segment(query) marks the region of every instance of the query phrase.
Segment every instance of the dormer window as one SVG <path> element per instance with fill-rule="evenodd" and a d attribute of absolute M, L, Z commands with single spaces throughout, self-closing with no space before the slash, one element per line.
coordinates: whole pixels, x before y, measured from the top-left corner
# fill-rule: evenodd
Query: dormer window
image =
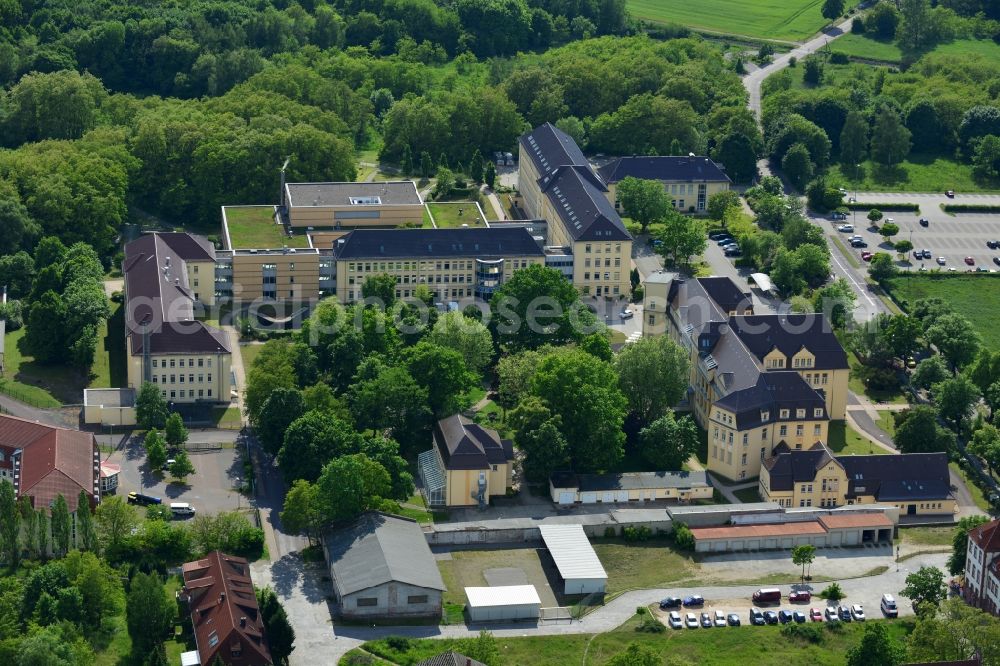
<path fill-rule="evenodd" d="M 800 419 L 805 418 L 806 414 L 806 410 L 804 409 L 797 409 L 796 412 L 796 418 Z"/>
<path fill-rule="evenodd" d="M 786 419 L 789 418 L 790 413 L 788 409 L 781 409 L 779 413 L 779 417 L 782 419 Z"/>
<path fill-rule="evenodd" d="M 769 411 L 763 410 L 760 413 L 760 418 L 761 422 L 766 422 L 768 421 L 770 416 Z"/>
<path fill-rule="evenodd" d="M 823 417 L 823 409 L 821 408 L 815 408 L 814 411 L 814 417 L 819 418 Z"/>

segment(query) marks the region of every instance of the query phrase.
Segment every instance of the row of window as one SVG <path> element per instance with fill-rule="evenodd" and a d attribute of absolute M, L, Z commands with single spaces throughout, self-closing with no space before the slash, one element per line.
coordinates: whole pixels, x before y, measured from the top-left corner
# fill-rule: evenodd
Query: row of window
<path fill-rule="evenodd" d="M 359 597 L 356 601 L 356 607 L 373 607 L 378 606 L 378 597 Z M 412 605 L 426 604 L 428 601 L 428 595 L 407 595 L 407 604 Z"/>
<path fill-rule="evenodd" d="M 612 243 L 594 244 L 592 250 L 592 244 L 589 243 L 585 245 L 585 253 L 589 254 L 593 252 L 598 253 L 604 252 L 608 253 L 612 252 Z M 614 243 L 614 254 L 621 254 L 621 243 Z"/>
<path fill-rule="evenodd" d="M 725 461 L 728 464 L 732 464 L 732 452 L 724 450 L 723 448 L 713 445 L 712 447 L 712 457 L 721 461 Z M 746 467 L 748 460 L 748 456 L 746 452 L 741 455 L 740 461 L 741 467 Z M 765 448 L 761 448 L 759 454 L 761 463 L 765 458 L 766 450 Z"/>
<path fill-rule="evenodd" d="M 593 280 L 596 281 L 601 280 L 601 272 L 593 272 Z M 610 281 L 612 273 L 604 272 L 603 275 L 603 281 Z M 591 281 L 591 272 L 584 272 L 584 281 Z M 616 282 L 620 280 L 620 272 L 613 272 L 613 278 Z"/>
<path fill-rule="evenodd" d="M 713 440 L 720 440 L 725 443 L 727 440 L 727 433 L 716 427 L 713 430 Z M 822 436 L 822 425 L 818 423 L 813 425 L 813 436 L 818 437 Z M 788 436 L 788 425 L 780 425 L 778 429 L 780 438 Z M 804 436 L 804 424 L 796 425 L 795 434 L 798 438 Z M 749 433 L 742 433 L 742 445 L 748 445 L 749 441 Z M 768 434 L 768 428 L 761 429 L 761 440 L 766 442 Z M 734 437 L 734 433 L 730 431 L 728 434 L 728 443 L 733 445 Z"/>
<path fill-rule="evenodd" d="M 793 358 L 793 368 L 809 368 L 813 367 L 814 363 L 814 359 L 809 357 L 801 358 Z"/>
<path fill-rule="evenodd" d="M 612 260 L 608 258 L 604 260 L 604 267 L 612 267 Z M 621 259 L 619 257 L 615 257 L 613 266 L 620 267 L 621 263 Z M 594 259 L 594 266 L 599 268 L 601 265 L 601 259 Z M 585 267 L 590 269 L 591 265 L 591 259 L 587 258 L 585 261 Z"/>
<path fill-rule="evenodd" d="M 185 383 L 185 376 L 183 373 L 178 375 L 170 374 L 169 377 L 169 383 Z M 164 374 L 159 376 L 159 382 L 157 381 L 158 377 L 154 374 L 152 377 L 152 383 L 160 383 L 167 384 L 168 375 Z M 187 383 L 195 383 L 195 374 L 187 374 Z M 205 383 L 205 374 L 197 374 L 197 383 Z M 207 381 L 212 383 L 212 373 L 207 373 Z"/>
<path fill-rule="evenodd" d="M 361 272 L 365 273 L 393 271 L 442 270 L 472 270 L 475 264 L 474 260 L 439 260 L 435 261 L 406 261 L 384 262 L 348 262 L 348 272 Z M 528 259 L 505 259 L 512 269 L 525 268 L 530 264 Z"/>
<path fill-rule="evenodd" d="M 433 275 L 423 276 L 409 275 L 395 276 L 397 284 L 422 284 L 427 283 L 431 284 L 464 283 L 473 283 L 473 277 L 470 273 L 469 275 Z M 353 276 L 348 276 L 348 284 L 353 285 L 356 281 L 360 283 L 364 282 L 365 277 L 359 276 L 356 278 Z"/>
<path fill-rule="evenodd" d="M 158 359 L 153 358 L 152 361 L 152 367 L 155 368 L 159 367 L 163 368 L 167 368 L 169 363 L 169 368 L 175 368 L 175 360 L 178 368 L 190 367 L 195 368 L 195 359 L 191 358 L 186 359 L 182 358 L 178 359 L 171 358 L 170 360 L 165 359 L 158 363 Z M 212 367 L 212 359 L 197 358 L 197 367 Z"/>
<path fill-rule="evenodd" d="M 732 414 L 716 409 L 715 419 L 720 422 L 728 424 L 733 424 L 734 420 Z M 783 420 L 791 418 L 791 411 L 788 409 L 779 409 L 779 418 Z M 795 419 L 806 419 L 807 410 L 803 408 L 798 408 L 795 414 Z M 766 422 L 770 420 L 770 412 L 767 410 L 760 410 L 760 422 Z M 813 408 L 813 418 L 823 418 L 823 408 Z"/>
<path fill-rule="evenodd" d="M 607 286 L 597 285 L 595 288 L 595 295 L 598 296 L 607 295 L 611 294 L 618 295 L 620 294 L 620 286 L 615 286 L 611 287 Z M 589 290 L 589 287 L 585 287 L 584 290 Z"/>
<path fill-rule="evenodd" d="M 187 390 L 183 389 L 177 390 L 170 390 L 168 395 L 168 391 L 164 390 L 161 390 L 162 397 L 166 398 L 168 397 L 172 399 L 177 398 L 187 398 L 185 397 L 196 398 L 213 397 L 213 389 L 197 389 L 197 395 L 195 389 Z"/>
<path fill-rule="evenodd" d="M 472 297 L 475 291 L 471 288 L 459 288 L 449 289 L 445 288 L 431 291 L 441 298 L 455 298 Z M 415 295 L 416 290 L 406 289 L 396 289 L 395 294 L 396 298 L 408 298 Z M 349 301 L 354 301 L 363 297 L 360 291 L 351 290 L 347 292 L 347 297 Z"/>
<path fill-rule="evenodd" d="M 820 385 L 824 386 L 828 384 L 828 373 L 807 373 L 803 376 L 807 382 L 814 386 Z"/>

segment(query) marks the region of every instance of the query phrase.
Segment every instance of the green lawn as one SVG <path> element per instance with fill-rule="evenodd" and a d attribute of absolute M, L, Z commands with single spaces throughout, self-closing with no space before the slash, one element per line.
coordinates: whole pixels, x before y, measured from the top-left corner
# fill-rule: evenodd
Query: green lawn
<path fill-rule="evenodd" d="M 728 666 L 748 664 L 763 666 L 796 664 L 843 666 L 846 650 L 860 642 L 865 623 L 838 623 L 834 625 L 820 625 L 822 639 L 817 643 L 782 636 L 778 626 L 753 627 L 748 625 L 710 630 L 710 640 L 703 630 L 667 630 L 661 634 L 635 631 L 639 621 L 633 618 L 612 631 L 596 635 L 581 634 L 521 637 L 497 637 L 496 641 L 505 666 L 571 666 L 604 664 L 634 642 L 652 649 L 657 655 L 670 656 L 670 663 L 698 664 L 702 666 Z M 365 650 L 396 664 L 412 665 L 449 649 L 461 651 L 465 641 L 453 639 L 431 639 L 393 640 L 382 639 L 363 644 Z M 912 629 L 912 622 L 907 620 L 889 621 L 871 619 L 868 623 L 885 622 L 892 638 L 903 641 Z M 351 663 L 345 658 L 340 664 Z"/>
<path fill-rule="evenodd" d="M 895 43 L 876 39 L 865 35 L 847 34 L 837 40 L 831 44 L 830 50 L 858 58 L 878 60 L 888 62 L 900 62 L 903 58 L 902 51 Z M 960 55 L 980 55 L 993 60 L 1000 59 L 1000 45 L 988 40 L 959 39 L 936 47 L 933 52 L 937 54 Z"/>
<path fill-rule="evenodd" d="M 87 388 L 119 388 L 127 385 L 127 371 L 125 337 L 124 310 L 123 304 L 112 303 L 112 313 L 109 319 L 98 328 L 98 344 L 94 363 L 91 368 L 91 377 Z"/>
<path fill-rule="evenodd" d="M 722 0 L 703 0 L 699 2 L 680 0 L 626 0 L 626 6 L 633 17 L 653 22 L 680 24 L 703 30 L 778 40 L 800 41 L 816 33 L 829 22 L 821 16 L 822 0 Z M 846 8 L 853 7 L 858 2 L 847 0 Z"/>
<path fill-rule="evenodd" d="M 986 512 L 990 512 L 992 509 L 988 501 L 979 487 L 959 465 L 955 462 L 949 462 L 949 468 L 957 474 L 962 477 L 976 506 Z"/>
<path fill-rule="evenodd" d="M 307 236 L 298 234 L 288 238 L 282 227 L 273 221 L 273 207 L 265 206 L 228 206 L 224 208 L 231 242 L 234 249 L 279 249 L 285 246 L 292 248 L 309 248 Z"/>
<path fill-rule="evenodd" d="M 733 493 L 741 502 L 752 503 L 760 502 L 761 500 L 757 487 L 753 487 L 751 488 L 746 488 L 733 491 Z"/>
<path fill-rule="evenodd" d="M 851 190 L 886 192 L 939 192 L 950 189 L 962 192 L 976 192 L 1000 190 L 1000 180 L 985 181 L 974 178 L 971 164 L 935 155 L 911 154 L 904 162 L 894 168 L 886 168 L 875 165 L 869 160 L 863 163 L 861 169 L 856 172 L 852 167 L 843 169 L 841 164 L 832 164 L 827 173 L 827 181 Z"/>
<path fill-rule="evenodd" d="M 995 350 L 1000 348 L 1000 327 L 996 326 L 996 314 L 1000 309 L 1000 276 L 991 274 L 915 274 L 899 275 L 891 281 L 890 288 L 895 300 L 905 309 L 917 299 L 932 297 L 939 297 L 949 304 L 959 313 L 968 318 L 982 338 L 984 345 Z"/>
<path fill-rule="evenodd" d="M 949 526 L 933 527 L 927 526 L 919 527 L 900 527 L 899 532 L 899 537 L 902 543 L 905 543 L 924 546 L 926 545 L 937 546 L 951 546 L 956 527 Z"/>
<path fill-rule="evenodd" d="M 697 576 L 699 568 L 689 555 L 677 552 L 665 538 L 655 538 L 644 542 L 629 542 L 619 539 L 596 539 L 592 541 L 593 547 L 608 574 L 607 595 L 613 595 L 624 590 L 667 587 L 672 583 Z"/>
<path fill-rule="evenodd" d="M 863 394 L 875 402 L 880 402 L 900 404 L 907 404 L 906 395 L 902 390 L 896 391 L 884 391 L 869 389 L 855 373 L 862 365 L 860 361 L 854 353 L 849 351 L 848 356 L 849 364 L 851 369 L 849 377 L 849 390 L 859 395 Z"/>
<path fill-rule="evenodd" d="M 263 344 L 244 344 L 239 346 L 245 372 L 249 372 L 252 367 L 254 360 L 263 348 Z"/>
<path fill-rule="evenodd" d="M 832 452 L 838 455 L 861 455 L 886 453 L 883 449 L 862 436 L 844 421 L 831 421 L 829 425 L 828 446 Z"/>
<path fill-rule="evenodd" d="M 459 228 L 464 224 L 470 227 L 485 227 L 485 221 L 480 214 L 476 202 L 449 202 L 445 203 L 429 203 L 425 205 L 433 216 L 437 228 Z"/>
<path fill-rule="evenodd" d="M 33 357 L 27 352 L 25 339 L 26 327 L 6 334 L 4 342 L 5 352 L 3 377 L 0 381 L 0 391 L 33 405 L 44 408 L 56 408 L 66 403 L 77 404 L 82 403 L 82 391 L 88 382 L 79 373 L 64 364 L 44 365 L 35 362 Z"/>
<path fill-rule="evenodd" d="M 879 427 L 891 437 L 894 437 L 895 431 L 895 425 L 894 412 L 887 410 L 882 410 L 878 411 L 879 417 L 876 423 Z"/>
<path fill-rule="evenodd" d="M 242 425 L 242 418 L 238 407 L 227 407 L 219 406 L 213 408 L 212 415 L 217 427 L 232 427 Z"/>
<path fill-rule="evenodd" d="M 449 514 L 445 511 L 432 511 L 427 507 L 423 497 L 419 492 L 415 492 L 407 501 L 400 503 L 400 508 L 398 514 L 416 521 L 419 523 L 426 523 L 443 522 L 448 520 Z"/>

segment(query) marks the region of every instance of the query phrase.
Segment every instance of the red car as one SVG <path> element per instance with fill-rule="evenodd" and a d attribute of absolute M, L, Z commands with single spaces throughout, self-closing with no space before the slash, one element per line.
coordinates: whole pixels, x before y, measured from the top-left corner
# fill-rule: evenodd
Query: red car
<path fill-rule="evenodd" d="M 872 252 L 868 251 L 864 251 L 861 253 L 861 257 L 863 261 L 870 261 L 872 257 Z"/>
<path fill-rule="evenodd" d="M 811 601 L 811 593 L 808 591 L 792 591 L 788 597 L 789 602 L 796 603 L 805 603 Z"/>
<path fill-rule="evenodd" d="M 973 257 L 969 256 L 967 256 L 964 260 L 965 264 L 971 266 L 975 264 L 975 261 Z"/>
<path fill-rule="evenodd" d="M 823 614 L 820 609 L 816 608 L 811 608 L 809 612 L 809 616 L 811 621 L 816 622 L 824 622 Z"/>

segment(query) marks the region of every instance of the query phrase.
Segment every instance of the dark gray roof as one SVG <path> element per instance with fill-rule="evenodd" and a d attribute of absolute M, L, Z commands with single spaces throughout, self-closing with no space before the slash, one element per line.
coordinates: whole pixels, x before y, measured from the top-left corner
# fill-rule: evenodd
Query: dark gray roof
<path fill-rule="evenodd" d="M 896 455 L 854 455 L 837 457 L 847 473 L 849 487 L 847 497 L 851 498 L 861 495 L 874 495 L 877 501 L 903 501 L 941 499 L 951 496 L 947 453 L 915 453 Z"/>
<path fill-rule="evenodd" d="M 356 229 L 334 242 L 334 253 L 337 259 L 359 259 L 437 257 L 493 258 L 515 256 L 544 256 L 544 251 L 525 228 L 452 228 L 446 229 L 423 228 L 419 229 Z"/>
<path fill-rule="evenodd" d="M 326 533 L 324 540 L 335 585 L 342 595 L 349 594 L 395 581 L 429 589 L 446 590 L 436 563 L 420 526 L 414 520 L 376 512 L 368 512 L 359 517 L 351 526 Z"/>
<path fill-rule="evenodd" d="M 534 164 L 540 177 L 547 174 L 559 167 L 568 165 L 589 166 L 587 159 L 573 138 L 550 123 L 546 123 L 522 135 L 519 140 L 520 146 L 520 159 L 529 158 Z"/>
<path fill-rule="evenodd" d="M 620 217 L 608 199 L 604 185 L 589 166 L 561 166 L 538 180 L 542 195 L 548 197 L 568 232 L 575 240 L 618 241 L 632 239 Z"/>
<path fill-rule="evenodd" d="M 845 369 L 849 367 L 846 353 L 834 334 L 832 327 L 822 313 L 806 313 L 734 316 L 730 320 L 730 326 L 754 356 L 761 360 L 776 347 L 789 359 L 804 347 L 816 357 L 813 369 Z"/>
<path fill-rule="evenodd" d="M 158 235 L 161 240 L 165 241 L 175 256 L 185 261 L 215 261 L 215 247 L 207 238 L 194 234 L 183 232 L 159 232 Z"/>
<path fill-rule="evenodd" d="M 413 181 L 399 181 L 362 182 L 286 183 L 288 202 L 290 207 L 369 205 L 418 205 L 423 203 Z"/>
<path fill-rule="evenodd" d="M 417 663 L 416 666 L 486 666 L 484 663 L 453 651 L 449 651 L 436 655 L 426 660 Z"/>
<path fill-rule="evenodd" d="M 182 322 L 165 322 L 149 336 L 151 354 L 218 354 L 231 352 L 227 338 L 223 331 L 195 320 Z M 143 351 L 143 337 L 141 331 L 133 331 L 131 335 L 133 356 L 140 355 Z"/>
<path fill-rule="evenodd" d="M 787 445 L 781 444 L 773 450 L 776 455 L 764 462 L 769 474 L 769 486 L 771 491 L 786 491 L 793 490 L 794 483 L 810 482 L 815 479 L 817 471 L 830 462 L 836 460 L 825 446 L 818 444 L 807 450 L 790 450 Z"/>
<path fill-rule="evenodd" d="M 495 430 L 485 428 L 458 414 L 437 421 L 434 430 L 434 438 L 447 469 L 459 470 L 470 469 L 489 469 L 492 464 L 503 464 L 513 460 L 513 446 L 511 440 L 501 440 L 498 434 Z"/>
<path fill-rule="evenodd" d="M 584 492 L 636 489 L 677 488 L 682 489 L 712 487 L 705 471 L 661 471 L 659 472 L 642 472 L 599 474 L 576 474 L 572 472 L 557 472 L 552 475 L 551 481 L 554 486 L 560 488 L 568 488 L 575 487 Z"/>
<path fill-rule="evenodd" d="M 783 420 L 826 420 L 827 416 L 823 394 L 810 386 L 796 371 L 773 371 L 758 373 L 756 383 L 752 386 L 733 391 L 714 402 L 718 407 L 731 411 L 735 414 L 737 428 L 741 430 Z M 789 409 L 789 417 L 785 419 L 780 418 L 780 409 Z M 805 409 L 806 416 L 800 419 L 795 416 L 797 409 Z M 822 409 L 822 417 L 814 417 L 814 409 Z M 761 420 L 761 410 L 768 412 L 768 420 Z"/>
<path fill-rule="evenodd" d="M 713 300 L 725 314 L 735 311 L 741 313 L 748 309 L 752 310 L 753 306 L 752 297 L 750 293 L 742 291 L 739 286 L 728 277 L 713 276 L 698 278 L 693 281 L 699 285 L 707 296 Z"/>
<path fill-rule="evenodd" d="M 604 181 L 609 184 L 618 182 L 629 176 L 649 180 L 695 182 L 732 182 L 724 172 L 721 166 L 705 156 L 633 156 L 617 158 L 604 166 L 598 172 Z"/>

